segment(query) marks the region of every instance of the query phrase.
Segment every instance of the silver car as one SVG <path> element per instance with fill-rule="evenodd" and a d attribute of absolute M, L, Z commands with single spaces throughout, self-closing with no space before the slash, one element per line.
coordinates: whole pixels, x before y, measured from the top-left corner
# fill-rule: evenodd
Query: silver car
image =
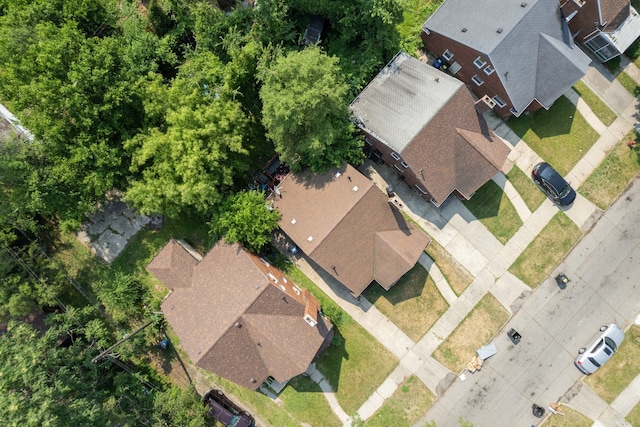
<path fill-rule="evenodd" d="M 601 333 L 589 347 L 580 349 L 578 358 L 576 359 L 575 364 L 583 373 L 590 374 L 594 372 L 606 362 L 617 350 L 624 338 L 624 333 L 617 325 L 613 324 L 600 328 Z"/>

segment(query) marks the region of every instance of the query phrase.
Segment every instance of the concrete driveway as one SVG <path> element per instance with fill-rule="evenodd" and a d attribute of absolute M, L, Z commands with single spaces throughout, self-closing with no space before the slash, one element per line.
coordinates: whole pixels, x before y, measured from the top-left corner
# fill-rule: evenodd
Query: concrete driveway
<path fill-rule="evenodd" d="M 458 417 L 472 422 L 474 426 L 527 426 L 539 424 L 540 419 L 534 417 L 531 408 L 534 403 L 547 408 L 551 402 L 556 402 L 583 376 L 573 364 L 579 348 L 585 346 L 593 339 L 601 325 L 615 322 L 624 329 L 629 326 L 640 312 L 640 201 L 640 182 L 637 178 L 616 203 L 612 206 L 569 254 L 551 277 L 562 271 L 572 280 L 565 290 L 560 290 L 553 279 L 549 279 L 538 287 L 494 340 L 499 352 L 487 361 L 480 372 L 468 374 L 465 381 L 457 380 L 437 401 L 418 425 L 423 425 L 426 420 L 434 420 L 439 427 L 459 426 Z M 518 345 L 512 344 L 504 332 L 510 328 L 516 329 L 523 337 Z"/>

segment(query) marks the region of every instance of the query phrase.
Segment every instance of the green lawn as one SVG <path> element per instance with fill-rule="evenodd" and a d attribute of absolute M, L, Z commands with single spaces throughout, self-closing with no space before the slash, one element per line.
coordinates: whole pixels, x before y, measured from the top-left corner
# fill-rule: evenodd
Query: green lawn
<path fill-rule="evenodd" d="M 594 421 L 579 412 L 573 409 L 563 405 L 561 408 L 562 415 L 558 415 L 550 414 L 549 416 L 542 425 L 544 427 L 590 427 Z"/>
<path fill-rule="evenodd" d="M 402 277 L 398 283 L 386 291 L 376 283 L 372 284 L 364 293 L 365 298 L 374 304 L 376 308 L 412 339 L 415 343 L 422 337 L 449 307 L 446 301 L 441 295 L 434 282 L 422 265 L 417 264 Z"/>
<path fill-rule="evenodd" d="M 634 97 L 640 95 L 640 86 L 638 86 L 637 82 L 630 77 L 625 71 L 621 71 L 616 78 Z"/>
<path fill-rule="evenodd" d="M 559 211 L 520 255 L 510 267 L 509 271 L 533 289 L 537 287 L 548 275 L 579 239 L 582 235 L 582 231 L 576 226 L 574 222 L 561 211 Z"/>
<path fill-rule="evenodd" d="M 619 195 L 640 172 L 640 146 L 632 149 L 628 147 L 626 143 L 636 139 L 635 131 L 631 131 L 621 142 L 616 145 L 613 149 L 587 179 L 578 190 L 584 196 L 603 210 L 608 208 Z"/>
<path fill-rule="evenodd" d="M 610 125 L 615 121 L 617 117 L 616 113 L 612 111 L 602 99 L 597 95 L 582 81 L 578 81 L 573 87 L 574 89 L 587 104 L 598 118 L 608 127 Z"/>
<path fill-rule="evenodd" d="M 487 344 L 509 318 L 509 313 L 491 293 L 487 293 L 455 329 L 437 348 L 432 355 L 438 361 L 455 373 L 460 373 L 467 365 L 475 355 L 477 349 Z"/>
<path fill-rule="evenodd" d="M 519 194 L 531 212 L 537 210 L 544 201 L 546 197 L 533 182 L 531 178 L 524 173 L 520 168 L 514 165 L 510 171 L 506 174 L 507 178 L 511 183 Z"/>
<path fill-rule="evenodd" d="M 489 180 L 467 201 L 462 202 L 471 212 L 501 243 L 505 244 L 522 226 L 522 222 L 515 208 L 507 196 L 500 187 L 493 180 Z"/>
<path fill-rule="evenodd" d="M 640 403 L 639 403 L 629 412 L 631 413 L 627 414 L 626 419 L 632 426 L 636 427 L 640 427 Z"/>
<path fill-rule="evenodd" d="M 284 403 L 284 409 L 289 413 L 296 417 L 299 422 L 313 426 L 324 427 L 341 426 L 342 424 L 339 419 L 333 412 L 319 386 L 308 377 L 298 376 L 290 381 L 279 397 Z"/>
<path fill-rule="evenodd" d="M 336 396 L 342 408 L 349 414 L 353 414 L 360 407 L 395 368 L 400 361 L 346 313 L 342 310 L 321 290 L 298 269 L 291 263 L 282 264 L 271 260 L 283 270 L 298 285 L 309 290 L 320 301 L 323 310 L 336 325 L 336 337 L 333 344 L 320 356 L 316 363 L 317 368 L 327 379 L 336 392 Z"/>
<path fill-rule="evenodd" d="M 524 140 L 530 148 L 551 165 L 561 174 L 566 175 L 590 148 L 597 139 L 599 135 L 585 120 L 575 107 L 566 97 L 561 96 L 549 110 L 541 109 L 529 115 L 524 115 L 518 118 L 513 117 L 509 119 L 508 124 L 514 132 Z"/>
<path fill-rule="evenodd" d="M 625 338 L 618 350 L 605 365 L 600 368 L 596 372 L 585 379 L 586 383 L 603 399 L 608 403 L 612 403 L 615 399 L 633 380 L 636 376 L 640 374 L 640 326 L 634 325 L 625 333 Z"/>
<path fill-rule="evenodd" d="M 435 401 L 435 395 L 416 377 L 412 375 L 407 379 L 399 387 L 390 398 L 386 400 L 384 404 L 370 419 L 365 422 L 365 426 L 370 427 L 385 427 L 394 426 L 401 427 L 405 426 L 409 427 L 418 421 Z"/>

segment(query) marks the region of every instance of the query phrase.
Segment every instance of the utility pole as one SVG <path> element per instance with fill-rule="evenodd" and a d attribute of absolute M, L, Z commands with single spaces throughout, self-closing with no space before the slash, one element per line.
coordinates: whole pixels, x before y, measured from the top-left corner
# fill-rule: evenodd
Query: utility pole
<path fill-rule="evenodd" d="M 92 359 L 92 362 L 95 363 L 99 361 L 109 354 L 112 350 L 131 338 L 138 333 L 153 323 L 153 320 L 151 320 L 130 334 L 126 336 L 104 351 L 97 356 Z"/>

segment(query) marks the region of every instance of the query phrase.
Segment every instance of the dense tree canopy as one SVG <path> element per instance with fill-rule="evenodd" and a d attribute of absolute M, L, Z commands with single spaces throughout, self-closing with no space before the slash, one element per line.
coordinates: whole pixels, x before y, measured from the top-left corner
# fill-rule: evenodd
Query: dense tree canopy
<path fill-rule="evenodd" d="M 234 243 L 238 242 L 251 251 L 258 252 L 271 240 L 271 232 L 278 227 L 280 215 L 277 211 L 268 208 L 263 193 L 256 190 L 239 192 L 227 199 L 214 223 L 213 233 L 225 236 L 225 242 Z"/>
<path fill-rule="evenodd" d="M 315 46 L 299 51 L 294 51 L 284 55 L 278 56 L 274 64 L 262 65 L 261 77 L 263 84 L 260 94 L 263 104 L 263 121 L 268 135 L 273 141 L 282 160 L 295 170 L 299 170 L 307 166 L 316 172 L 322 172 L 332 166 L 337 166 L 345 162 L 359 164 L 362 160 L 362 146 L 361 139 L 355 136 L 355 128 L 349 119 L 348 100 L 347 96 L 348 88 L 340 72 L 337 58 L 328 56 Z"/>
<path fill-rule="evenodd" d="M 103 327 L 91 321 L 84 327 L 77 327 L 75 321 L 84 316 L 69 313 L 62 322 L 56 320 L 43 335 L 25 323 L 11 323 L 2 339 L 0 354 L 0 413 L 4 425 L 33 427 L 66 425 L 81 426 L 132 425 L 165 426 L 206 426 L 205 409 L 192 388 L 182 391 L 156 384 L 155 389 L 149 389 L 150 379 L 140 374 L 131 374 L 108 362 L 97 364 L 90 360 L 98 354 L 95 334 Z M 73 344 L 61 347 L 60 340 L 69 336 L 69 327 L 73 329 Z"/>

